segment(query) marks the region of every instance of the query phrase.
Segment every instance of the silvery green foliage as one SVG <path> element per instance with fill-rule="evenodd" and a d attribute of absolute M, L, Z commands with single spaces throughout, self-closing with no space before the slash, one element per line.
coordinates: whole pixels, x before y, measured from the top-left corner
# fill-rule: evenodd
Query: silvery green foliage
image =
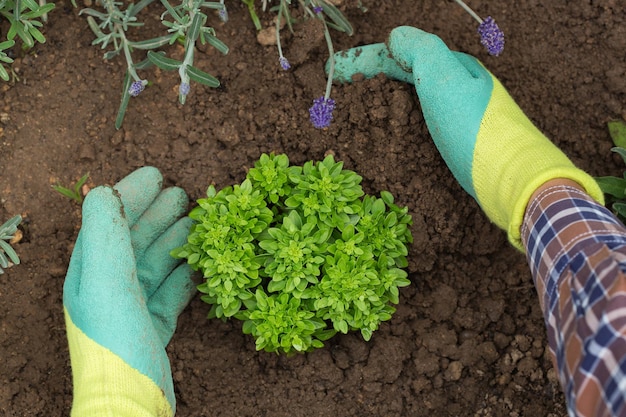
<path fill-rule="evenodd" d="M 0 274 L 4 273 L 3 269 L 8 268 L 11 264 L 19 264 L 20 260 L 15 251 L 10 245 L 10 241 L 17 230 L 17 227 L 20 223 L 22 219 L 18 214 L 4 223 L 0 228 Z"/>
<path fill-rule="evenodd" d="M 278 0 L 277 5 L 270 8 L 277 13 L 275 30 L 278 53 L 278 61 L 281 68 L 286 71 L 292 68 L 288 58 L 284 56 L 281 41 L 280 32 L 282 26 L 281 22 L 285 22 L 290 31 L 293 32 L 293 25 L 301 20 L 310 19 L 317 19 L 322 24 L 329 55 L 327 80 L 325 94 L 321 97 L 315 99 L 313 106 L 309 109 L 311 123 L 317 128 L 327 128 L 333 118 L 332 113 L 335 107 L 335 101 L 330 98 L 334 69 L 334 48 L 329 28 L 350 35 L 354 34 L 352 26 L 342 13 L 331 3 L 325 0 L 297 0 L 303 17 L 295 18 L 292 12 L 292 0 Z M 253 0 L 243 0 L 248 6 L 251 17 L 257 28 L 261 28 L 259 20 L 255 13 Z M 262 5 L 264 12 L 271 0 L 262 0 Z"/>
<path fill-rule="evenodd" d="M 127 34 L 129 28 L 144 25 L 139 19 L 139 14 L 156 0 L 142 0 L 137 3 L 126 4 L 112 0 L 97 0 L 98 9 L 90 8 L 83 9 L 80 13 L 87 15 L 88 24 L 96 37 L 92 44 L 99 44 L 103 48 L 111 48 L 104 55 L 104 59 L 111 59 L 122 54 L 126 62 L 126 72 L 124 77 L 121 102 L 116 121 L 116 129 L 121 127 L 126 109 L 130 98 L 138 95 L 149 82 L 139 76 L 138 72 L 153 65 L 165 70 L 176 70 L 180 77 L 179 100 L 183 105 L 191 89 L 190 82 L 194 81 L 212 87 L 219 87 L 219 80 L 194 66 L 194 53 L 198 42 L 211 45 L 224 54 L 228 53 L 228 47 L 216 37 L 215 30 L 207 25 L 207 10 L 225 11 L 223 2 L 208 2 L 200 0 L 184 0 L 179 4 L 172 4 L 167 0 L 161 0 L 160 4 L 163 8 L 160 14 L 162 22 L 166 29 L 164 35 L 144 40 L 130 40 Z M 184 45 L 184 56 L 181 61 L 167 57 L 163 51 L 155 52 L 159 48 L 173 44 L 178 41 Z M 145 60 L 136 63 L 133 54 L 134 49 L 147 51 Z"/>
<path fill-rule="evenodd" d="M 9 21 L 10 25 L 9 29 L 6 35 L 6 40 L 0 42 L 0 78 L 5 81 L 9 80 L 10 65 L 14 60 L 5 52 L 16 46 L 15 38 L 21 40 L 24 49 L 31 49 L 35 44 L 35 42 L 44 43 L 45 38 L 38 28 L 42 26 L 41 20 L 45 21 L 47 13 L 54 9 L 54 4 L 43 2 L 39 3 L 33 0 L 0 0 L 0 22 L 3 18 Z"/>

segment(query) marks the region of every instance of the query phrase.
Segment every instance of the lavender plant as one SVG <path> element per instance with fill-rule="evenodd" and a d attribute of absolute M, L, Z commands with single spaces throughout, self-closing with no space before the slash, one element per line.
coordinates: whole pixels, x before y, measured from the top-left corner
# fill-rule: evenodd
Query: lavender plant
<path fill-rule="evenodd" d="M 13 264 L 18 265 L 20 261 L 18 256 L 10 244 L 13 237 L 17 230 L 17 227 L 20 223 L 22 219 L 21 215 L 16 215 L 0 226 L 0 274 L 4 273 L 3 269 L 7 268 Z"/>
<path fill-rule="evenodd" d="M 208 187 L 207 198 L 198 200 L 198 205 L 189 215 L 196 223 L 191 229 L 186 244 L 172 252 L 172 257 L 185 258 L 192 269 L 202 271 L 205 280 L 198 288 L 204 301 L 212 305 L 208 316 L 225 319 L 232 317 L 243 321 L 243 333 L 254 335 L 257 350 L 290 353 L 307 351 L 323 346 L 323 342 L 338 332 L 360 331 L 365 340 L 369 340 L 382 321 L 390 319 L 399 300 L 399 288 L 410 284 L 405 271 L 408 244 L 412 242 L 408 209 L 396 206 L 390 193 L 382 192 L 380 198 L 365 195 L 360 185 L 361 177 L 330 156 L 317 163 L 310 161 L 301 166 L 291 166 L 286 155 L 263 154 L 241 184 L 217 191 L 213 186 Z"/>
<path fill-rule="evenodd" d="M 0 42 L 0 78 L 7 82 L 10 78 L 9 71 L 16 77 L 10 66 L 13 62 L 13 59 L 7 52 L 16 45 L 15 39 L 21 40 L 22 45 L 22 49 L 26 50 L 32 48 L 36 42 L 45 43 L 45 37 L 38 28 L 42 27 L 48 13 L 54 8 L 54 4 L 45 2 L 45 0 L 39 2 L 32 0 L 0 0 L 0 17 L 7 19 L 10 25 L 6 35 L 6 40 Z"/>
<path fill-rule="evenodd" d="M 352 36 L 353 32 L 352 25 L 336 7 L 325 0 L 298 0 L 302 14 L 300 19 L 295 18 L 291 8 L 292 0 L 278 0 L 278 5 L 270 9 L 277 13 L 276 26 L 276 36 L 279 66 L 285 71 L 291 68 L 288 58 L 284 57 L 280 34 L 283 18 L 289 30 L 293 32 L 293 25 L 303 19 L 317 18 L 322 24 L 329 55 L 328 63 L 329 67 L 326 88 L 324 95 L 313 100 L 313 105 L 309 108 L 310 120 L 314 127 L 321 129 L 329 126 L 332 120 L 335 101 L 330 98 L 334 68 L 334 51 L 330 28 Z M 256 25 L 257 29 L 261 28 L 260 23 L 253 6 L 253 0 L 242 0 L 248 5 L 252 19 Z M 268 0 L 262 0 L 263 12 L 267 8 Z"/>
<path fill-rule="evenodd" d="M 81 10 L 81 14 L 87 15 L 88 24 L 96 37 L 92 44 L 100 44 L 103 49 L 112 46 L 104 55 L 104 59 L 111 59 L 122 54 L 126 61 L 126 71 L 123 83 L 121 102 L 115 124 L 116 128 L 121 127 L 130 98 L 138 96 L 148 84 L 148 80 L 139 76 L 138 72 L 154 65 L 166 71 L 178 71 L 180 79 L 179 92 L 179 100 L 183 105 L 191 89 L 191 81 L 212 87 L 218 87 L 220 83 L 216 78 L 194 66 L 194 53 L 198 42 L 211 45 L 225 55 L 228 51 L 228 47 L 216 37 L 215 29 L 207 25 L 208 17 L 205 10 L 217 10 L 223 15 L 225 8 L 223 2 L 208 2 L 201 0 L 183 0 L 179 5 L 173 5 L 167 0 L 159 1 L 163 8 L 161 20 L 168 34 L 144 40 L 135 41 L 129 39 L 127 33 L 130 28 L 144 25 L 138 19 L 139 13 L 156 0 L 142 0 L 137 3 L 130 3 L 123 9 L 124 3 L 111 0 L 97 0 L 96 4 L 102 7 L 98 10 L 90 8 Z M 155 52 L 157 48 L 173 44 L 180 41 L 184 46 L 184 55 L 182 60 L 166 57 L 164 52 Z M 137 63 L 133 55 L 134 50 L 147 50 L 145 59 Z"/>
<path fill-rule="evenodd" d="M 194 54 L 197 43 L 209 44 L 224 54 L 228 53 L 228 47 L 217 38 L 215 30 L 207 25 L 208 17 L 207 10 L 216 10 L 220 21 L 228 22 L 228 13 L 224 0 L 209 2 L 201 0 L 181 0 L 180 4 L 174 5 L 167 0 L 159 1 L 164 10 L 160 17 L 168 34 L 144 40 L 130 40 L 127 34 L 130 28 L 144 25 L 139 20 L 139 13 L 156 0 L 141 0 L 137 3 L 132 3 L 123 8 L 124 3 L 113 0 L 95 0 L 100 9 L 85 8 L 80 13 L 86 15 L 90 27 L 96 36 L 93 44 L 100 44 L 102 48 L 113 47 L 103 55 L 106 60 L 122 54 L 126 61 L 126 72 L 123 84 L 121 101 L 115 124 L 116 128 L 121 127 L 130 98 L 139 96 L 149 82 L 138 73 L 153 65 L 167 71 L 177 71 L 180 77 L 179 100 L 183 105 L 191 89 L 191 81 L 217 88 L 220 84 L 216 78 L 194 66 Z M 330 96 L 334 69 L 334 50 L 330 30 L 336 30 L 350 35 L 354 32 L 352 26 L 339 9 L 327 0 L 296 0 L 299 7 L 294 8 L 291 0 L 277 0 L 274 6 L 269 5 L 273 0 L 261 0 L 261 10 L 276 12 L 275 27 L 279 66 L 284 70 L 289 70 L 291 65 L 281 43 L 281 29 L 285 25 L 293 33 L 294 25 L 307 19 L 318 19 L 322 25 L 329 54 L 326 89 L 323 95 L 314 99 L 309 111 L 310 120 L 314 127 L 322 129 L 330 126 L 336 103 Z M 483 20 L 461 0 L 454 0 L 480 23 L 478 29 L 482 43 L 492 55 L 500 55 L 504 46 L 504 35 L 491 16 Z M 155 50 L 180 41 L 184 46 L 184 56 L 182 60 L 166 57 L 164 52 Z M 257 13 L 254 0 L 241 0 L 248 8 L 251 19 L 257 29 L 263 29 Z M 147 50 L 144 60 L 137 62 L 132 53 L 136 50 Z M 2 55 L 2 48 L 10 47 L 0 43 L 0 60 L 8 58 Z M 359 8 L 365 9 L 359 1 Z"/>

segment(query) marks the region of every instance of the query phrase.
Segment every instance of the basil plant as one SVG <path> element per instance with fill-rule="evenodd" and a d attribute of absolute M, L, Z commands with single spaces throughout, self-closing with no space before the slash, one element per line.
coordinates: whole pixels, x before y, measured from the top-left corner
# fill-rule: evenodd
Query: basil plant
<path fill-rule="evenodd" d="M 204 280 L 198 287 L 204 301 L 211 305 L 209 317 L 238 319 L 243 321 L 243 332 L 254 336 L 257 350 L 288 353 L 309 351 L 323 346 L 323 342 L 339 332 L 359 331 L 367 341 L 382 322 L 390 319 L 399 300 L 399 288 L 411 284 L 404 269 L 407 265 L 407 245 L 412 242 L 410 227 L 412 221 L 407 208 L 398 207 L 390 193 L 383 191 L 379 197 L 365 195 L 360 184 L 362 178 L 329 155 L 321 162 L 308 162 L 301 166 L 291 166 L 286 155 L 263 154 L 241 184 L 227 187 L 218 191 L 212 185 L 190 214 L 195 223 L 191 230 L 186 244 L 172 252 L 172 257 L 185 258 L 192 269 L 203 272 Z"/>

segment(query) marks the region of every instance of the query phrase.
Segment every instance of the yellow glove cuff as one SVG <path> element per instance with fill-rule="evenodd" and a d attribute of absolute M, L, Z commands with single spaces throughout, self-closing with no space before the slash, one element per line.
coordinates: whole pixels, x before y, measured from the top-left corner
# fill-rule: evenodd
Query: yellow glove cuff
<path fill-rule="evenodd" d="M 74 396 L 71 417 L 172 417 L 174 412 L 161 389 L 149 378 L 131 367 L 120 358 L 88 337 L 73 323 L 68 312 L 64 309 L 72 370 L 73 374 Z"/>
<path fill-rule="evenodd" d="M 540 132 L 524 114 L 498 80 L 494 78 L 493 93 L 485 112 L 477 137 L 473 159 L 472 176 L 478 202 L 491 220 L 507 232 L 509 240 L 515 247 L 524 252 L 520 230 L 525 212 L 531 196 L 538 187 L 551 179 L 560 178 L 570 179 L 581 185 L 591 197 L 604 205 L 604 196 L 596 182 L 590 175 L 579 169 L 548 139 Z"/>

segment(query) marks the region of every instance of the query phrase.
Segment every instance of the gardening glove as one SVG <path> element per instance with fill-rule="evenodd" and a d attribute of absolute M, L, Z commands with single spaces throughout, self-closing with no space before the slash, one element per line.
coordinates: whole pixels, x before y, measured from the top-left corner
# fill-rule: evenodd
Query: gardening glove
<path fill-rule="evenodd" d="M 169 188 L 161 191 L 162 177 L 156 168 L 146 167 L 133 172 L 113 187 L 98 187 L 89 192 L 83 204 L 82 225 L 71 259 L 64 286 L 63 300 L 74 386 L 73 416 L 114 416 L 118 417 L 173 416 L 175 412 L 175 399 L 170 365 L 165 349 L 174 332 L 178 316 L 188 303 L 195 291 L 191 268 L 168 255 L 171 250 L 184 244 L 192 221 L 186 217 L 178 220 L 186 212 L 188 200 L 181 188 Z"/>
<path fill-rule="evenodd" d="M 523 252 L 520 229 L 527 204 L 532 194 L 539 186 L 552 179 L 565 178 L 578 182 L 597 202 L 603 203 L 603 194 L 593 178 L 579 169 L 532 124 L 496 78 L 475 57 L 450 50 L 439 37 L 412 27 L 398 27 L 391 32 L 386 44 L 374 44 L 336 53 L 334 79 L 341 82 L 351 82 L 353 74 L 362 74 L 368 79 L 382 72 L 390 78 L 414 84 L 429 131 L 444 160 L 462 187 L 475 198 L 490 220 L 507 232 L 510 242 Z"/>

